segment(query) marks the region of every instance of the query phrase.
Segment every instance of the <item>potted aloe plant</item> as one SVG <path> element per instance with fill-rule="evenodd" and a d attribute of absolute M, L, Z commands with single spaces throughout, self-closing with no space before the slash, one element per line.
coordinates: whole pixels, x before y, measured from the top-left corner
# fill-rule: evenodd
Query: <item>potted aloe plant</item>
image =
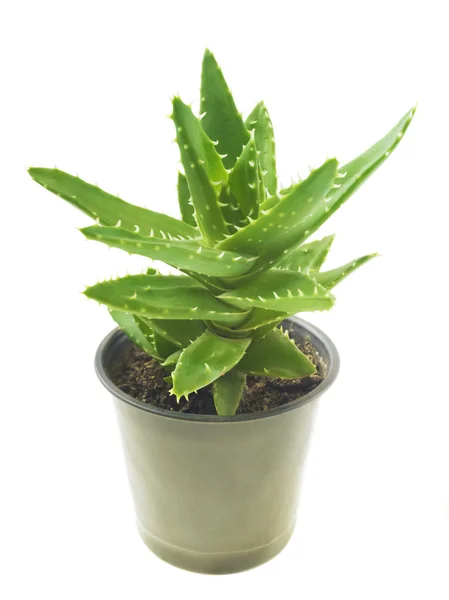
<path fill-rule="evenodd" d="M 245 121 L 238 111 L 222 73 L 212 54 L 206 50 L 202 66 L 200 119 L 177 96 L 173 100 L 173 118 L 184 171 L 178 175 L 178 197 L 182 220 L 132 205 L 58 169 L 30 168 L 29 175 L 37 182 L 92 217 L 97 223 L 81 230 L 86 238 L 169 264 L 172 274 L 161 274 L 150 265 L 147 272 L 99 283 L 85 290 L 86 296 L 106 305 L 119 327 L 105 338 L 96 355 L 96 369 L 101 380 L 114 397 L 140 533 L 149 548 L 170 563 L 191 570 L 210 573 L 234 572 L 256 566 L 277 554 L 289 540 L 294 526 L 300 476 L 318 399 L 332 383 L 338 372 L 338 353 L 326 334 L 294 315 L 301 312 L 330 309 L 334 303 L 332 291 L 335 285 L 375 255 L 367 255 L 332 270 L 322 269 L 334 236 L 308 242 L 308 238 L 339 208 L 396 147 L 410 123 L 415 109 L 410 110 L 386 136 L 353 161 L 340 166 L 334 157 L 285 190 L 277 182 L 273 130 L 265 104 L 259 103 Z"/>

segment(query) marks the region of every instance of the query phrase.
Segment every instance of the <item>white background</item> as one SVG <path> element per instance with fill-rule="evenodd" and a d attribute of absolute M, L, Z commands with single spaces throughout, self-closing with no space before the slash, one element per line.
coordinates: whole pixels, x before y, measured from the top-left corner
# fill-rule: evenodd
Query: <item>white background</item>
<path fill-rule="evenodd" d="M 447 599 L 449 595 L 449 467 L 447 366 L 448 304 L 447 282 L 448 154 L 447 31 L 442 2 L 221 2 L 8 1 L 2 6 L 0 18 L 1 71 L 0 120 L 2 326 L 0 451 L 2 491 L 0 497 L 0 596 L 5 599 L 208 598 L 399 599 Z M 328 263 L 331 267 L 373 250 L 383 254 L 337 288 L 337 306 L 329 313 L 309 316 L 335 340 L 343 360 L 339 380 L 323 400 L 312 445 L 296 534 L 286 549 L 271 563 L 246 573 L 218 578 L 182 572 L 154 558 L 137 536 L 112 403 L 93 374 L 93 355 L 100 340 L 113 327 L 107 312 L 80 295 L 85 286 L 110 275 L 140 268 L 146 261 L 83 240 L 77 229 L 90 220 L 32 182 L 26 173 L 26 166 L 59 166 L 133 202 L 177 215 L 175 186 L 177 159 L 169 97 L 179 92 L 186 101 L 197 100 L 201 59 L 206 45 L 215 53 L 245 116 L 260 98 L 266 101 L 275 127 L 280 178 L 287 185 L 291 174 L 307 174 L 307 164 L 318 166 L 328 154 L 347 161 L 382 136 L 418 100 L 417 115 L 397 151 L 321 232 L 338 234 Z"/>

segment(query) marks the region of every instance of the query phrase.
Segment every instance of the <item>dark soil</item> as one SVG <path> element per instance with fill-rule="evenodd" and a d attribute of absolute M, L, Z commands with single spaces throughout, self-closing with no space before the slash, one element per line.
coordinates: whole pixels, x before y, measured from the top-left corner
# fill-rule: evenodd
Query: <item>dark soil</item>
<path fill-rule="evenodd" d="M 216 414 L 210 386 L 203 388 L 196 394 L 190 394 L 189 401 L 183 398 L 177 403 L 175 396 L 171 396 L 169 392 L 171 385 L 164 380 L 169 374 L 159 363 L 147 355 L 144 351 L 133 345 L 116 373 L 111 375 L 114 382 L 120 389 L 134 398 L 162 409 L 198 414 Z M 297 345 L 317 367 L 317 372 L 310 376 L 299 379 L 285 379 L 248 375 L 246 387 L 237 414 L 249 413 L 263 411 L 286 404 L 308 393 L 318 386 L 323 379 L 325 367 L 322 360 L 308 338 L 297 341 Z"/>

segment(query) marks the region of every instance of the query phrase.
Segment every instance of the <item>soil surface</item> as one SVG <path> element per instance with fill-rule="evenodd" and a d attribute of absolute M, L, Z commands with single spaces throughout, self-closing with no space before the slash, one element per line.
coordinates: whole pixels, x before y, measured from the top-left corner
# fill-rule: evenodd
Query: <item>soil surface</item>
<path fill-rule="evenodd" d="M 111 374 L 111 378 L 120 389 L 134 398 L 162 409 L 198 414 L 217 414 L 215 408 L 211 391 L 211 385 L 199 390 L 197 394 L 190 394 L 189 401 L 183 398 L 177 403 L 175 396 L 171 396 L 169 392 L 171 385 L 165 379 L 169 374 L 165 368 L 138 347 L 132 345 L 120 368 Z M 317 367 L 317 372 L 313 375 L 298 379 L 282 379 L 251 375 L 247 375 L 247 383 L 243 394 L 243 398 L 237 410 L 237 414 L 249 413 L 263 411 L 286 404 L 308 393 L 318 386 L 323 380 L 325 366 L 317 351 L 310 342 L 309 337 L 296 341 L 297 345 Z"/>

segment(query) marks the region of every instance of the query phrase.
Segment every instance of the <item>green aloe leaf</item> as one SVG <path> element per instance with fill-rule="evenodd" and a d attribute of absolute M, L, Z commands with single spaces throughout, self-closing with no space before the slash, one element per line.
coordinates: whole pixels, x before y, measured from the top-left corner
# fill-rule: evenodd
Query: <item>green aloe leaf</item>
<path fill-rule="evenodd" d="M 174 365 L 176 365 L 182 353 L 181 349 L 175 352 L 166 358 L 164 362 L 163 361 L 162 366 L 171 367 Z M 172 378 L 170 378 L 170 383 L 172 386 Z"/>
<path fill-rule="evenodd" d="M 106 244 L 111 247 L 119 248 L 130 253 L 137 254 L 156 260 L 161 260 L 179 269 L 183 269 L 206 275 L 225 277 L 231 277 L 248 272 L 256 258 L 243 256 L 239 253 L 229 252 L 208 247 L 196 240 L 182 241 L 147 237 L 116 227 L 106 227 L 95 225 L 80 230 L 88 239 L 95 240 Z"/>
<path fill-rule="evenodd" d="M 249 222 L 248 218 L 244 216 L 238 201 L 236 197 L 232 194 L 229 186 L 226 186 L 221 192 L 219 199 L 219 201 L 223 216 L 227 224 L 229 234 L 233 234 L 240 228 L 247 225 Z"/>
<path fill-rule="evenodd" d="M 180 269 L 182 273 L 186 274 L 194 279 L 215 295 L 218 295 L 226 290 L 225 289 L 218 278 L 214 277 L 210 277 L 205 275 L 201 275 L 193 272 L 186 269 Z"/>
<path fill-rule="evenodd" d="M 208 330 L 183 351 L 177 363 L 173 376 L 173 387 L 172 392 L 178 399 L 191 393 L 211 383 L 234 367 L 242 357 L 251 342 L 251 338 L 233 339 L 219 336 Z"/>
<path fill-rule="evenodd" d="M 400 142 L 412 119 L 415 112 L 414 107 L 379 141 L 358 157 L 350 162 L 340 167 L 336 178 L 324 201 L 312 203 L 310 207 L 302 206 L 301 214 L 302 222 L 301 227 L 297 232 L 296 246 L 300 244 L 323 224 L 367 179 L 390 155 Z M 301 188 L 302 182 L 291 190 L 290 195 Z M 271 210 L 275 211 L 280 202 Z M 267 202 L 263 206 L 265 210 Z"/>
<path fill-rule="evenodd" d="M 334 186 L 328 195 L 329 200 L 328 205 L 328 211 L 319 218 L 315 217 L 309 228 L 314 231 L 350 197 L 366 180 L 390 155 L 399 143 L 410 124 L 415 112 L 416 108 L 414 107 L 404 115 L 396 125 L 379 141 L 362 154 L 353 160 L 339 168 L 339 176 L 334 183 Z"/>
<path fill-rule="evenodd" d="M 288 313 L 260 308 L 253 308 L 244 323 L 238 327 L 238 331 L 251 331 L 259 328 L 259 327 L 271 324 L 275 324 L 283 320 L 288 317 Z"/>
<path fill-rule="evenodd" d="M 214 321 L 206 320 L 204 322 L 207 328 L 214 333 L 218 335 L 223 337 L 238 338 L 244 338 L 250 335 L 247 331 L 241 331 L 238 329 L 218 323 Z"/>
<path fill-rule="evenodd" d="M 255 132 L 255 141 L 257 149 L 260 153 L 259 157 L 262 170 L 264 174 L 264 184 L 268 191 L 273 197 L 276 193 L 277 183 L 274 134 L 272 124 L 267 110 L 263 102 L 260 102 L 253 110 L 245 122 L 248 129 Z"/>
<path fill-rule="evenodd" d="M 251 333 L 253 340 L 259 340 L 269 333 L 272 329 L 279 325 L 284 319 L 288 318 L 289 314 L 285 312 L 278 311 L 256 307 L 250 311 L 249 316 L 238 328 L 237 330 L 242 333 Z"/>
<path fill-rule="evenodd" d="M 297 347 L 293 341 L 288 337 L 287 332 L 283 333 L 280 329 L 273 329 L 266 336 L 259 340 L 252 343 L 244 356 L 238 365 L 239 370 L 252 374 L 283 378 L 299 378 L 313 374 L 316 370 L 315 366 Z"/>
<path fill-rule="evenodd" d="M 291 315 L 301 311 L 325 310 L 330 309 L 334 302 L 334 298 L 324 287 L 308 276 L 300 272 L 295 271 L 279 270 L 272 269 L 260 275 L 239 288 L 228 291 L 218 297 L 235 306 L 243 309 L 255 306 L 266 309 L 270 309 L 287 313 Z"/>
<path fill-rule="evenodd" d="M 279 326 L 282 322 L 282 320 L 278 320 L 274 323 L 268 324 L 260 327 L 253 332 L 252 337 L 253 341 L 256 342 L 262 339 L 263 338 L 272 331 L 275 327 Z"/>
<path fill-rule="evenodd" d="M 228 174 L 222 163 L 213 143 L 206 135 L 199 120 L 193 114 L 191 109 L 176 96 L 173 100 L 173 118 L 177 131 L 177 139 L 180 150 L 181 158 L 195 211 L 195 217 L 199 228 L 205 240 L 212 244 L 224 238 L 228 232 L 226 224 L 222 214 L 218 199 L 223 186 L 227 184 Z"/>
<path fill-rule="evenodd" d="M 331 159 L 315 171 L 292 192 L 287 196 L 283 198 L 271 209 L 249 225 L 223 241 L 217 246 L 222 249 L 243 252 L 259 257 L 253 269 L 254 271 L 271 266 L 292 248 L 296 247 L 303 237 L 309 233 L 304 228 L 304 223 L 310 213 L 325 205 L 324 200 L 333 183 L 337 170 L 337 163 L 336 159 Z"/>
<path fill-rule="evenodd" d="M 218 334 L 227 337 L 246 337 L 250 335 L 254 339 L 260 339 L 266 335 L 269 331 L 278 325 L 289 316 L 287 313 L 271 310 L 267 310 L 260 308 L 252 308 L 249 313 L 249 317 L 238 327 L 230 328 L 210 321 L 206 321 L 207 327 Z"/>
<path fill-rule="evenodd" d="M 384 161 L 396 147 L 402 138 L 412 119 L 415 109 L 411 109 L 388 134 L 359 157 L 342 167 L 323 196 L 323 190 L 326 186 L 326 176 L 331 175 L 332 164 L 336 169 L 336 161 L 332 160 L 310 174 L 307 179 L 296 186 L 286 197 L 281 199 L 273 208 L 263 212 L 263 217 L 219 244 L 224 249 L 230 250 L 235 249 L 255 255 L 259 254 L 259 258 L 253 268 L 254 272 L 263 267 L 280 257 L 279 250 L 281 242 L 287 251 L 298 246 L 323 224 Z M 270 222 L 284 234 L 277 238 L 269 232 Z M 304 193 L 312 187 L 316 188 L 314 194 Z M 271 236 L 274 240 L 270 245 L 266 238 Z M 283 221 L 291 220 L 283 225 Z"/>
<path fill-rule="evenodd" d="M 260 179 L 261 171 L 255 145 L 254 137 L 251 138 L 237 161 L 229 177 L 229 188 L 231 193 L 237 201 L 241 211 L 244 217 L 248 217 L 257 218 L 258 214 L 259 203 L 264 199 L 259 196 L 262 188 Z"/>
<path fill-rule="evenodd" d="M 187 239 L 199 237 L 199 231 L 195 228 L 188 224 L 163 214 L 130 204 L 121 199 L 106 192 L 78 178 L 57 169 L 37 168 L 30 168 L 29 173 L 34 180 L 42 186 L 70 203 L 92 218 L 97 220 L 104 225 L 115 226 L 118 222 L 122 228 L 130 231 L 139 230 L 142 234 L 151 235 L 158 238 L 171 237 L 180 237 Z"/>
<path fill-rule="evenodd" d="M 223 164 L 228 169 L 232 168 L 250 137 L 242 118 L 236 107 L 233 97 L 220 68 L 211 52 L 206 49 L 203 60 L 201 82 L 201 97 L 200 112 L 204 115 L 201 122 L 205 132 L 211 140 L 218 142 L 217 149 L 220 155 L 224 155 Z"/>
<path fill-rule="evenodd" d="M 205 331 L 206 327 L 203 321 L 196 320 L 194 321 L 185 321 L 165 319 L 161 320 L 154 319 L 150 321 L 155 332 L 164 337 L 173 344 L 178 347 L 185 348 L 196 339 Z"/>
<path fill-rule="evenodd" d="M 332 189 L 327 195 L 325 211 L 312 211 L 304 224 L 310 235 L 319 227 L 347 200 L 390 155 L 400 142 L 409 126 L 414 115 L 416 108 L 412 107 L 384 137 L 355 159 L 344 165 L 339 167 L 339 172 Z M 266 210 L 272 207 L 277 201 L 276 195 L 266 201 L 262 208 Z M 300 184 L 296 184 L 282 191 L 281 195 L 285 193 L 291 194 Z"/>
<path fill-rule="evenodd" d="M 133 313 L 133 314 L 151 319 L 190 320 L 211 320 L 236 326 L 246 318 L 246 314 L 231 306 L 225 304 L 216 298 L 202 286 L 186 276 L 131 275 L 118 279 L 99 283 L 88 288 L 84 292 L 86 296 L 115 309 Z"/>
<path fill-rule="evenodd" d="M 213 383 L 213 395 L 215 407 L 218 415 L 223 416 L 230 416 L 234 415 L 240 403 L 245 385 L 246 381 L 246 373 L 238 371 L 234 368 L 229 371 L 222 376 L 218 377 Z"/>
<path fill-rule="evenodd" d="M 187 105 L 178 97 L 174 97 L 172 102 L 173 108 L 172 118 L 175 124 L 177 132 L 177 139 L 181 152 L 181 157 L 188 157 L 188 154 L 183 154 L 182 150 L 192 149 L 194 152 L 194 157 L 203 165 L 203 169 L 206 174 L 208 179 L 219 187 L 227 183 L 228 179 L 228 173 L 222 162 L 221 158 L 212 140 L 208 137 L 203 128 L 201 122 L 193 113 L 191 108 Z M 189 148 L 184 148 L 184 144 L 188 144 Z M 186 172 L 187 182 L 189 179 Z"/>
<path fill-rule="evenodd" d="M 154 331 L 154 343 L 157 351 L 160 357 L 161 356 L 164 360 L 178 350 L 178 346 L 174 344 L 162 335 L 161 336 L 155 328 Z"/>
<path fill-rule="evenodd" d="M 194 210 L 193 205 L 191 201 L 191 196 L 186 177 L 180 172 L 178 172 L 178 180 L 177 184 L 178 196 L 178 202 L 180 209 L 182 220 L 193 227 L 197 227 L 196 221 L 194 215 Z"/>
<path fill-rule="evenodd" d="M 135 344 L 150 355 L 160 361 L 162 357 L 158 352 L 155 345 L 153 332 L 149 326 L 138 317 L 129 313 L 117 310 L 110 310 L 110 315 L 119 326 Z"/>
<path fill-rule="evenodd" d="M 261 208 L 265 211 L 270 209 L 283 197 L 289 194 L 294 191 L 303 180 L 300 178 L 298 178 L 298 181 L 294 182 L 292 177 L 292 181 L 291 185 L 281 189 L 279 192 L 274 195 L 267 198 L 263 204 Z"/>
<path fill-rule="evenodd" d="M 379 254 L 375 253 L 372 254 L 363 256 L 340 267 L 328 271 L 315 274 L 314 276 L 321 285 L 327 289 L 331 289 L 353 272 Z"/>
<path fill-rule="evenodd" d="M 288 188 L 277 193 L 273 196 L 268 196 L 262 204 L 260 208 L 263 214 L 267 212 L 277 204 L 283 197 L 288 195 L 292 193 L 296 189 L 297 185 L 295 185 Z"/>
<path fill-rule="evenodd" d="M 324 262 L 327 256 L 335 236 L 331 235 L 319 240 L 307 244 L 303 244 L 288 254 L 276 264 L 276 268 L 284 268 L 290 270 L 300 270 L 305 273 L 318 271 Z"/>

